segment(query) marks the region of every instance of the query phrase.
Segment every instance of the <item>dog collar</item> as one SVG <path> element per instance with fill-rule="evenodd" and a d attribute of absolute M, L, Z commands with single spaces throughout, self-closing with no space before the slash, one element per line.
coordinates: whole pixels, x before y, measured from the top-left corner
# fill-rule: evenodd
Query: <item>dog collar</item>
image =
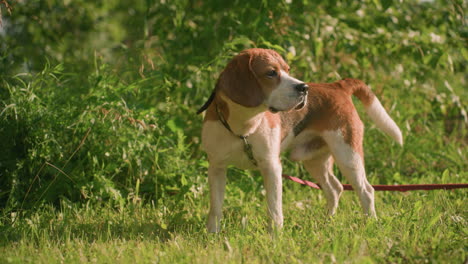
<path fill-rule="evenodd" d="M 254 166 L 257 166 L 258 164 L 253 155 L 252 145 L 249 143 L 248 138 L 249 135 L 238 135 L 233 132 L 228 123 L 222 114 L 219 109 L 218 104 L 216 104 L 216 112 L 220 121 L 227 130 L 233 135 L 239 138 L 243 141 L 244 147 L 244 151 L 247 156 Z"/>

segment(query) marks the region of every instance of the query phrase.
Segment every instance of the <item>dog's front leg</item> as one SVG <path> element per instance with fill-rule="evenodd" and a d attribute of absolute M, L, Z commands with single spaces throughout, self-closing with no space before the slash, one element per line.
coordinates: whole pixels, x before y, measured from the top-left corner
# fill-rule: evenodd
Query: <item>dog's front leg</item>
<path fill-rule="evenodd" d="M 226 167 L 217 167 L 210 164 L 208 171 L 208 178 L 210 189 L 210 209 L 207 222 L 207 231 L 211 233 L 216 233 L 220 231 L 220 221 L 222 217 L 222 206 L 224 198 L 225 187 L 226 183 Z"/>
<path fill-rule="evenodd" d="M 264 187 L 266 191 L 267 204 L 267 208 L 270 219 L 270 223 L 269 225 L 270 231 L 277 229 L 281 229 L 283 225 L 282 198 L 282 167 L 278 158 L 277 160 L 273 161 L 266 161 L 259 164 L 260 170 L 262 174 L 264 181 Z"/>

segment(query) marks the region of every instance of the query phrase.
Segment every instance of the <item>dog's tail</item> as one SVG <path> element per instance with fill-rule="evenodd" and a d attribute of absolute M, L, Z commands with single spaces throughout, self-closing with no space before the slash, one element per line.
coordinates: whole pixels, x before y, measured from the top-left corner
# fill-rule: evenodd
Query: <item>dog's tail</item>
<path fill-rule="evenodd" d="M 351 93 L 359 99 L 364 105 L 367 113 L 371 119 L 376 125 L 380 129 L 392 138 L 401 145 L 403 145 L 403 139 L 402 134 L 399 128 L 394 121 L 388 114 L 378 99 L 368 86 L 363 82 L 359 80 L 353 79 L 345 79 L 342 81 L 346 82 L 346 87 L 351 87 Z"/>
<path fill-rule="evenodd" d="M 215 97 L 215 90 L 214 90 L 208 99 L 204 104 L 196 113 L 199 114 L 205 111 L 210 105 L 214 99 Z"/>

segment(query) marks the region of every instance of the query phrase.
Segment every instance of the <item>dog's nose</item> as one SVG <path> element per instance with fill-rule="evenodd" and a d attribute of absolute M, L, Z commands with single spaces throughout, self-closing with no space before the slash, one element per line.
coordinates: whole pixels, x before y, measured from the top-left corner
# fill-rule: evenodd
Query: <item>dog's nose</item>
<path fill-rule="evenodd" d="M 309 86 L 305 83 L 303 83 L 296 85 L 295 88 L 298 92 L 304 93 L 308 91 Z"/>

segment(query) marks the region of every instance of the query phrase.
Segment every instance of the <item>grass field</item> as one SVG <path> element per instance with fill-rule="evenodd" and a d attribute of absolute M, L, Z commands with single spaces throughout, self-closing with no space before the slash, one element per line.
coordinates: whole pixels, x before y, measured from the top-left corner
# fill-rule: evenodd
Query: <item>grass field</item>
<path fill-rule="evenodd" d="M 349 77 L 362 79 L 370 86 L 402 131 L 405 144 L 400 147 L 376 128 L 366 116 L 358 100 L 356 105 L 366 126 L 364 143 L 367 175 L 372 184 L 468 183 L 468 92 L 467 1 L 392 1 L 386 0 L 358 1 L 336 0 L 320 1 L 245 1 L 187 0 L 85 1 L 36 0 L 23 2 L 0 1 L 2 24 L 0 32 L 0 263 L 405 263 L 466 263 L 468 258 L 467 190 L 398 192 L 376 192 L 377 220 L 365 219 L 354 192 L 344 193 L 335 218 L 326 217 L 323 193 L 288 181 L 284 182 L 284 230 L 271 235 L 266 231 L 267 217 L 264 190 L 260 173 L 230 168 L 221 234 L 206 234 L 205 223 L 208 210 L 207 160 L 200 148 L 201 116 L 194 113 L 210 94 L 221 71 L 231 57 L 244 49 L 254 47 L 274 49 L 287 59 L 294 77 L 311 82 L 330 82 Z M 302 167 L 283 158 L 284 173 L 311 180 Z M 335 170 L 336 176 L 346 183 L 339 171 Z"/>
<path fill-rule="evenodd" d="M 467 228 L 466 217 L 466 191 L 442 191 L 403 193 L 376 193 L 379 220 L 364 219 L 355 196 L 352 192 L 345 193 L 337 215 L 331 219 L 325 215 L 323 196 L 317 191 L 286 184 L 284 207 L 285 213 L 285 227 L 282 233 L 271 235 L 266 231 L 266 216 L 263 194 L 248 192 L 242 200 L 232 194 L 244 192 L 237 181 L 229 185 L 222 232 L 218 234 L 207 234 L 204 227 L 205 214 L 208 203 L 206 195 L 192 201 L 181 201 L 177 204 L 166 203 L 162 206 L 130 204 L 119 210 L 105 206 L 79 206 L 62 203 L 60 208 L 44 207 L 27 217 L 20 217 L 7 229 L 3 228 L 0 257 L 2 263 L 163 263 L 237 263 L 241 262 L 256 263 L 399 263 L 463 263 L 467 258 L 466 249 Z"/>

